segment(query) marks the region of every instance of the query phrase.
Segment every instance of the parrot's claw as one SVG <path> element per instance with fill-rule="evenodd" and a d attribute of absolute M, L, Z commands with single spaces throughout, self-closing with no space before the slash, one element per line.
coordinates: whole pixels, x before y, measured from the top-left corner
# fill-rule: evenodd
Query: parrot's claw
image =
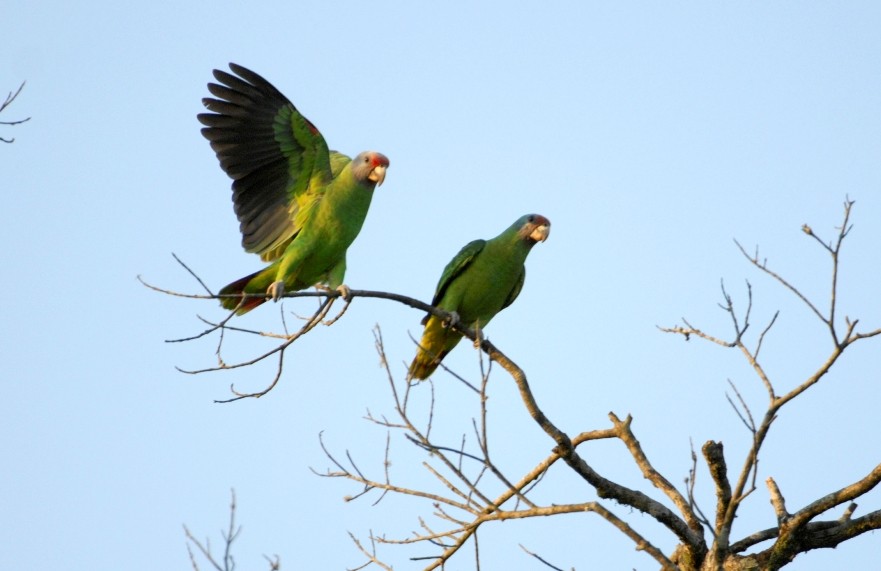
<path fill-rule="evenodd" d="M 277 302 L 284 294 L 284 290 L 285 290 L 283 281 L 277 281 L 272 283 L 267 290 L 267 294 L 273 301 Z"/>
<path fill-rule="evenodd" d="M 443 321 L 443 326 L 446 328 L 451 329 L 459 325 L 460 321 L 460 317 L 456 311 L 451 311 L 449 317 Z"/>
<path fill-rule="evenodd" d="M 336 288 L 336 291 L 339 292 L 343 299 L 348 303 L 352 300 L 351 290 L 346 284 L 342 284 Z"/>

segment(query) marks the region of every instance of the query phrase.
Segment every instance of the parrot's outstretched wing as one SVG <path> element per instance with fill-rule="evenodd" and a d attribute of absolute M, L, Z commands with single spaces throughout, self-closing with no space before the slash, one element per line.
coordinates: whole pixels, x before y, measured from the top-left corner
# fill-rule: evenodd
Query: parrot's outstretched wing
<path fill-rule="evenodd" d="M 293 238 L 301 229 L 308 211 L 313 207 L 333 178 L 333 173 L 341 170 L 348 158 L 335 152 L 332 162 L 325 139 L 314 125 L 303 116 L 285 96 L 261 76 L 237 64 L 230 63 L 231 74 L 221 70 L 214 70 L 214 76 L 219 83 L 208 83 L 208 90 L 217 98 L 203 98 L 203 104 L 211 113 L 198 114 L 198 120 L 205 125 L 201 132 L 210 142 L 224 171 L 233 179 L 233 202 L 242 235 L 242 245 L 246 251 L 259 254 L 265 262 L 279 257 Z"/>

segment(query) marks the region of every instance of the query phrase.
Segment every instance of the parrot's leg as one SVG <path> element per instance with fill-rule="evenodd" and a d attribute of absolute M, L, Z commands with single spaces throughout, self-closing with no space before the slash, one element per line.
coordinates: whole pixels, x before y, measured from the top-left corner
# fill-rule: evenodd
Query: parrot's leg
<path fill-rule="evenodd" d="M 480 327 L 479 323 L 476 323 L 474 330 L 476 334 L 476 337 L 473 344 L 476 349 L 479 349 L 481 345 L 485 338 L 483 331 Z"/>
<path fill-rule="evenodd" d="M 280 280 L 271 284 L 267 290 L 267 294 L 273 301 L 277 302 L 284 294 L 285 289 L 284 285 L 284 281 Z"/>
<path fill-rule="evenodd" d="M 293 240 L 287 247 L 279 260 L 272 265 L 278 264 L 275 271 L 275 282 L 271 284 L 267 290 L 267 294 L 273 301 L 277 301 L 283 297 L 286 289 L 286 284 L 290 284 L 293 292 L 298 290 L 298 275 L 303 259 L 303 245 L 297 240 Z"/>
<path fill-rule="evenodd" d="M 480 348 L 482 343 L 485 339 L 485 338 L 482 332 L 478 330 L 477 333 L 476 338 L 473 344 L 476 349 Z"/>

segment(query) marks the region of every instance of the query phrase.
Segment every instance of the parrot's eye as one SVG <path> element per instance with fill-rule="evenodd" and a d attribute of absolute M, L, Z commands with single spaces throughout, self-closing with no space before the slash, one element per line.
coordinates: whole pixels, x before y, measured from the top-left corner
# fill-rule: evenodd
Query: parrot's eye
<path fill-rule="evenodd" d="M 534 222 L 535 217 L 531 215 L 532 216 L 529 216 L 528 220 L 530 223 Z"/>

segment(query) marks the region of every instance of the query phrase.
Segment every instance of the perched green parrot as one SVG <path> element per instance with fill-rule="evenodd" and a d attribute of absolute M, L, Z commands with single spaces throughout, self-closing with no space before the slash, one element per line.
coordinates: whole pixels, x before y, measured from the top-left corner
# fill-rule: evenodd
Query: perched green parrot
<path fill-rule="evenodd" d="M 328 149 L 327 143 L 315 126 L 301 114 L 287 98 L 261 76 L 239 65 L 230 63 L 233 74 L 214 69 L 213 75 L 220 84 L 208 83 L 208 90 L 217 98 L 203 98 L 203 104 L 211 113 L 198 114 L 198 119 L 205 127 L 202 132 L 216 154 L 222 168 L 232 180 L 234 209 L 240 224 L 243 248 L 272 264 L 260 271 L 237 280 L 222 289 L 221 294 L 263 293 L 277 301 L 284 293 L 322 285 L 338 290 L 347 298 L 350 290 L 343 283 L 346 267 L 346 252 L 359 233 L 368 211 L 375 187 L 382 184 L 390 160 L 380 153 L 371 151 L 359 153 L 354 159 Z M 265 297 L 246 298 L 228 297 L 221 300 L 222 306 L 242 314 L 265 302 Z"/>
<path fill-rule="evenodd" d="M 525 261 L 531 249 L 536 243 L 548 239 L 551 221 L 537 213 L 523 216 L 498 236 L 489 240 L 475 240 L 464 246 L 445 268 L 438 283 L 432 303 L 436 307 L 455 314 L 453 320 L 472 328 L 483 328 L 500 311 L 513 303 L 521 291 L 525 278 Z M 408 378 L 424 380 L 433 373 L 441 361 L 456 345 L 462 337 L 440 318 L 430 314 L 421 321 L 425 327 L 416 356 L 410 366 Z"/>

